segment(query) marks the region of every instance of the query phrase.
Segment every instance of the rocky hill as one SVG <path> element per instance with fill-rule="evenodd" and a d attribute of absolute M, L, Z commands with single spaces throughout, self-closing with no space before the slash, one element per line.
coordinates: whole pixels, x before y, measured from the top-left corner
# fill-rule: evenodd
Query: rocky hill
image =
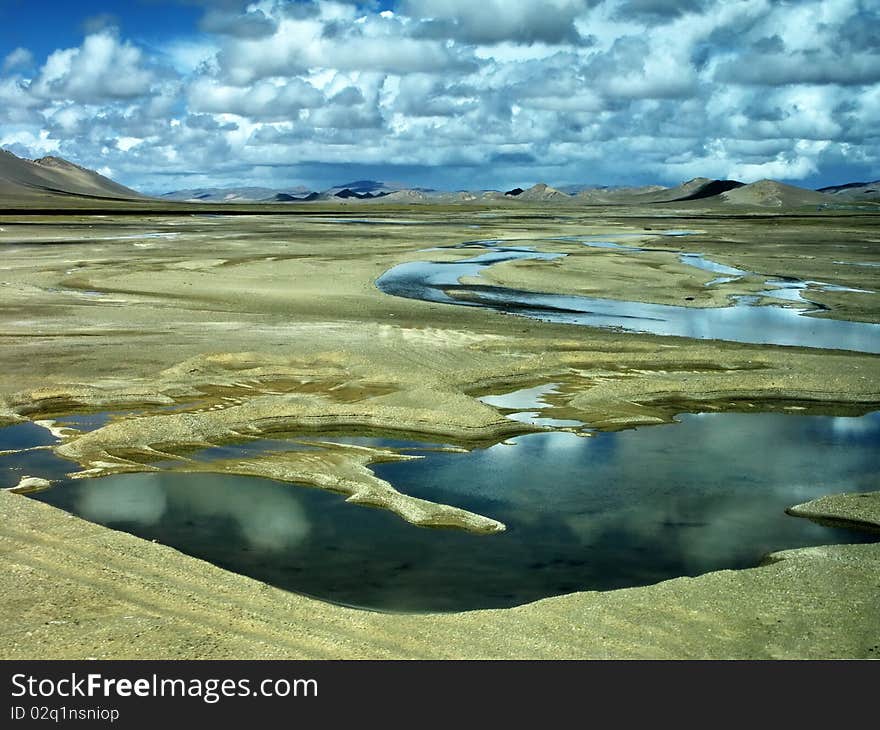
<path fill-rule="evenodd" d="M 0 197 L 5 201 L 26 201 L 48 196 L 70 196 L 90 198 L 128 200 L 144 199 L 145 197 L 136 191 L 121 185 L 96 172 L 58 157 L 49 156 L 34 160 L 21 158 L 5 150 L 0 150 Z"/>

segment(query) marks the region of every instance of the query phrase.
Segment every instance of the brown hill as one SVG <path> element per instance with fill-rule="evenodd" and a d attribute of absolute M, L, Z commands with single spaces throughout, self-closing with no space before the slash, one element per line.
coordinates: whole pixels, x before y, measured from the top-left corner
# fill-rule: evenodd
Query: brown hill
<path fill-rule="evenodd" d="M 620 205 L 627 204 L 635 197 L 655 193 L 660 193 L 669 189 L 664 186 L 652 185 L 651 186 L 616 188 L 605 188 L 601 187 L 584 189 L 577 192 L 574 196 L 577 201 L 590 205 Z"/>
<path fill-rule="evenodd" d="M 0 150 L 0 196 L 4 201 L 33 200 L 49 195 L 62 196 L 71 196 L 106 199 L 145 199 L 143 195 L 93 171 L 57 157 L 44 157 L 33 161 L 21 158 L 5 150 Z"/>
<path fill-rule="evenodd" d="M 551 200 L 558 201 L 569 200 L 571 196 L 544 183 L 539 183 L 515 195 L 517 200 L 530 201 L 544 201 Z"/>
<path fill-rule="evenodd" d="M 625 205 L 639 205 L 693 200 L 712 197 L 726 190 L 743 185 L 733 180 L 715 180 L 703 177 L 698 177 L 671 188 L 656 186 L 639 188 L 599 189 L 585 190 L 577 194 L 577 199 L 588 204 Z"/>
<path fill-rule="evenodd" d="M 880 180 L 876 180 L 871 182 L 857 182 L 821 188 L 816 192 L 833 195 L 836 198 L 843 201 L 862 202 L 880 202 Z"/>
<path fill-rule="evenodd" d="M 727 205 L 764 207 L 787 208 L 828 204 L 833 204 L 837 202 L 832 196 L 766 179 L 722 193 L 719 197 Z"/>
<path fill-rule="evenodd" d="M 680 184 L 680 185 L 659 191 L 654 191 L 633 195 L 628 198 L 632 202 L 669 202 L 689 197 L 713 181 L 708 178 L 698 177 Z"/>

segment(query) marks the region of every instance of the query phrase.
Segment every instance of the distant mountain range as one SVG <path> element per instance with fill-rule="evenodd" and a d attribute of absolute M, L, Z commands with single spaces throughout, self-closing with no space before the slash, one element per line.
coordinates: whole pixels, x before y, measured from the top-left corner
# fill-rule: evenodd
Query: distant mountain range
<path fill-rule="evenodd" d="M 612 187 L 572 185 L 557 188 L 541 183 L 525 188 L 448 192 L 372 180 L 357 180 L 319 191 L 300 186 L 282 189 L 246 186 L 179 190 L 151 198 L 119 184 L 96 172 L 56 157 L 27 160 L 0 149 L 0 203 L 11 204 L 67 199 L 133 201 L 158 201 L 201 203 L 280 203 L 305 204 L 316 201 L 359 204 L 416 204 L 420 203 L 457 204 L 475 203 L 513 205 L 522 202 L 539 202 L 554 205 L 612 206 L 673 205 L 683 208 L 741 207 L 764 208 L 830 207 L 845 208 L 855 205 L 880 203 L 880 181 L 848 183 L 810 190 L 768 180 L 747 184 L 733 180 L 695 178 L 676 186 Z"/>
<path fill-rule="evenodd" d="M 319 191 L 311 191 L 304 188 L 276 191 L 265 188 L 218 188 L 177 191 L 161 196 L 170 200 L 210 202 L 300 202 L 323 201 L 363 201 L 381 198 L 386 203 L 455 203 L 505 201 L 520 201 L 615 206 L 693 203 L 698 200 L 704 205 L 767 207 L 790 207 L 823 205 L 836 206 L 860 202 L 880 202 L 880 183 L 851 183 L 814 191 L 768 180 L 747 184 L 734 180 L 695 178 L 672 188 L 656 185 L 640 187 L 616 187 L 571 185 L 555 188 L 543 183 L 527 188 L 514 188 L 504 192 L 491 190 L 447 192 L 368 180 L 360 180 Z"/>
<path fill-rule="evenodd" d="M 860 200 L 875 201 L 880 200 L 880 180 L 876 180 L 872 182 L 854 182 L 836 186 L 832 186 L 820 188 L 817 192 L 833 195 L 844 199 L 856 201 Z"/>
<path fill-rule="evenodd" d="M 364 200 L 382 197 L 401 190 L 408 189 L 405 185 L 371 180 L 357 180 L 320 191 L 316 191 L 300 186 L 292 188 L 276 189 L 261 187 L 221 187 L 179 190 L 160 195 L 162 199 L 178 201 L 222 203 L 235 202 L 309 202 L 317 200 L 323 201 L 336 199 L 345 200 L 351 199 Z M 434 192 L 429 189 L 417 188 L 418 192 Z"/>

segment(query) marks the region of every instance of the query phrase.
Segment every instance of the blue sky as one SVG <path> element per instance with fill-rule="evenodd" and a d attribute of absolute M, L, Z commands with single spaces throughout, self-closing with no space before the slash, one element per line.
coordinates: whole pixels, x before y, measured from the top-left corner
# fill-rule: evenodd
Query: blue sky
<path fill-rule="evenodd" d="M 56 49 L 74 47 L 80 44 L 87 32 L 114 22 L 125 35 L 147 43 L 160 40 L 176 33 L 192 34 L 203 11 L 196 3 L 184 3 L 177 0 L 136 0 L 114 3 L 103 0 L 49 0 L 41 2 L 33 0 L 3 0 L 0 5 L 0 40 L 4 56 L 16 47 L 26 47 L 39 59 L 44 59 Z"/>
<path fill-rule="evenodd" d="M 352 179 L 369 178 L 450 189 L 524 186 L 535 182 L 612 184 L 675 183 L 697 176 L 732 177 L 747 181 L 768 177 L 809 186 L 880 177 L 880 5 L 874 0 L 413 0 L 373 2 L 290 0 L 131 0 L 127 2 L 0 0 L 0 145 L 26 157 L 58 154 L 147 192 L 226 184 L 321 188 Z"/>

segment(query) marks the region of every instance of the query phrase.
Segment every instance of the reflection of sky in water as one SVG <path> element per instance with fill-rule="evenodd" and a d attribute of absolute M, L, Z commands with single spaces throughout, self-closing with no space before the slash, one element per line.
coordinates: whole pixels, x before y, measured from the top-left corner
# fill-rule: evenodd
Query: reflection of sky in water
<path fill-rule="evenodd" d="M 759 296 L 803 303 L 810 301 L 802 295 L 812 289 L 828 292 L 873 293 L 868 290 L 854 288 L 811 280 L 796 281 L 784 280 L 767 280 L 766 284 L 774 288 L 759 292 Z"/>
<path fill-rule="evenodd" d="M 0 454 L 0 489 L 16 486 L 24 475 L 53 479 L 77 468 L 74 463 L 57 457 L 50 449 L 37 449 L 22 451 L 17 450 L 56 444 L 57 441 L 48 430 L 32 423 L 22 423 L 0 428 L 0 451 L 16 451 L 16 453 Z"/>
<path fill-rule="evenodd" d="M 375 465 L 375 472 L 406 493 L 470 509 L 505 521 L 508 531 L 492 536 L 416 528 L 385 511 L 347 505 L 339 495 L 250 477 L 176 474 L 125 475 L 71 483 L 33 496 L 93 520 L 130 531 L 275 585 L 342 603 L 394 610 L 444 610 L 511 605 L 565 592 L 636 585 L 718 569 L 754 566 L 769 551 L 808 545 L 871 540 L 867 534 L 830 528 L 783 514 L 787 506 L 829 493 L 880 489 L 880 412 L 861 418 L 821 417 L 775 414 L 710 414 L 681 416 L 681 423 L 582 438 L 570 433 L 529 434 L 470 454 L 430 452 L 418 461 Z M 373 438 L 377 447 L 391 443 Z"/>
<path fill-rule="evenodd" d="M 482 269 L 492 264 L 519 259 L 539 259 L 550 260 L 564 256 L 564 254 L 545 254 L 528 251 L 518 251 L 511 247 L 452 262 L 424 262 L 418 261 L 401 264 L 385 272 L 375 283 L 384 292 L 400 296 L 444 303 L 461 304 L 459 300 L 453 299 L 443 292 L 443 288 L 455 284 L 462 278 L 479 276 Z"/>
<path fill-rule="evenodd" d="M 58 440 L 51 434 L 49 430 L 30 422 L 26 422 L 0 428 L 0 450 L 7 450 L 29 448 L 35 446 L 52 445 Z"/>
<path fill-rule="evenodd" d="M 802 316 L 799 310 L 769 306 L 756 307 L 740 305 L 720 308 L 693 308 L 585 297 L 539 294 L 496 287 L 478 290 L 459 286 L 456 291 L 473 294 L 484 304 L 501 310 L 547 321 L 609 327 L 661 335 L 673 335 L 699 339 L 717 339 L 744 342 L 851 350 L 880 354 L 880 325 Z"/>
<path fill-rule="evenodd" d="M 803 310 L 772 306 L 752 307 L 758 300 L 753 296 L 737 296 L 728 307 L 687 307 L 580 296 L 528 292 L 498 286 L 464 285 L 459 282 L 466 277 L 479 277 L 481 269 L 496 263 L 518 259 L 552 259 L 565 255 L 544 253 L 510 247 L 498 248 L 495 241 L 476 241 L 458 245 L 462 247 L 493 248 L 482 255 L 455 262 L 408 262 L 391 268 L 376 280 L 377 288 L 390 295 L 463 306 L 480 306 L 544 321 L 611 328 L 659 335 L 832 349 L 843 349 L 880 354 L 880 324 L 803 317 Z M 767 282 L 772 288 L 762 295 L 802 302 L 800 291 L 810 283 L 826 290 L 847 290 L 819 282 Z M 710 261 L 697 254 L 680 254 L 680 261 L 715 273 L 743 275 L 747 272 Z"/>
<path fill-rule="evenodd" d="M 210 447 L 186 454 L 187 458 L 203 461 L 226 459 L 236 459 L 245 458 L 268 451 L 290 452 L 313 451 L 315 447 L 289 440 L 273 439 L 256 439 Z"/>
<path fill-rule="evenodd" d="M 95 413 L 73 414 L 66 415 L 58 419 L 58 424 L 65 426 L 69 426 L 84 431 L 91 431 L 105 426 L 116 412 L 110 411 L 104 411 Z"/>
<path fill-rule="evenodd" d="M 427 441 L 417 441 L 401 439 L 369 436 L 342 436 L 321 434 L 313 437 L 302 437 L 311 443 L 321 443 L 349 445 L 381 449 L 399 449 L 407 452 L 420 451 L 425 449 L 432 450 L 436 449 L 459 448 L 454 445 Z"/>
<path fill-rule="evenodd" d="M 747 276 L 749 272 L 715 262 L 705 258 L 701 254 L 689 253 L 683 253 L 679 255 L 679 260 L 685 264 L 703 270 L 724 275 L 736 277 Z"/>
<path fill-rule="evenodd" d="M 646 250 L 640 247 L 635 247 L 608 241 L 598 240 L 592 239 L 588 237 L 578 236 L 560 236 L 549 240 L 572 242 L 578 242 L 590 248 L 618 250 L 633 253 L 640 253 Z"/>
<path fill-rule="evenodd" d="M 292 548 L 308 536 L 309 524 L 292 489 L 266 489 L 261 492 L 238 488 L 233 480 L 218 480 L 212 475 L 187 475 L 184 489 L 173 485 L 181 480 L 173 475 L 153 473 L 112 477 L 96 480 L 78 495 L 74 511 L 86 519 L 104 524 L 129 523 L 145 528 L 153 527 L 167 517 L 173 521 L 178 515 L 190 515 L 186 522 L 195 527 L 194 519 L 203 523 L 226 522 L 236 530 L 239 538 L 251 549 L 272 553 Z"/>
<path fill-rule="evenodd" d="M 711 280 L 704 285 L 705 287 L 709 287 L 734 281 L 738 278 L 736 277 L 717 277 Z"/>
<path fill-rule="evenodd" d="M 542 426 L 571 427 L 583 425 L 581 421 L 560 419 L 543 416 L 540 411 L 524 409 L 540 409 L 550 407 L 544 398 L 549 395 L 558 393 L 557 387 L 559 383 L 550 383 L 517 390 L 503 394 L 482 396 L 478 400 L 494 407 L 511 410 L 523 409 L 507 416 L 512 420 Z"/>
<path fill-rule="evenodd" d="M 575 427 L 583 425 L 581 421 L 569 419 L 561 419 L 544 416 L 539 412 L 535 411 L 522 411 L 524 412 L 513 413 L 506 416 L 511 420 L 534 425 L 552 427 Z"/>
<path fill-rule="evenodd" d="M 552 394 L 558 393 L 558 383 L 546 383 L 540 385 L 516 390 L 501 394 L 495 394 L 483 396 L 478 399 L 482 402 L 495 407 L 514 410 L 547 407 L 545 397 Z"/>

